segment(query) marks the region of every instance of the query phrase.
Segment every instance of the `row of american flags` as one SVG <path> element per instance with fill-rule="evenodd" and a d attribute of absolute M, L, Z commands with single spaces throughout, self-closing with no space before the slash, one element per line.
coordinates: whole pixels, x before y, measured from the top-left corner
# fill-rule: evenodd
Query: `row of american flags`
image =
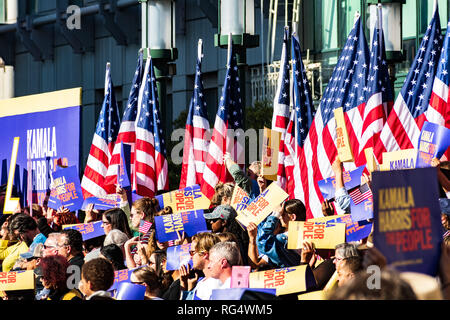
<path fill-rule="evenodd" d="M 277 91 L 274 99 L 272 129 L 281 133 L 277 183 L 288 192 L 290 197 L 302 200 L 307 208 L 307 218 L 322 216 L 321 206 L 324 199 L 316 182 L 333 176 L 332 165 L 337 155 L 335 109 L 342 107 L 351 147 L 355 161 L 344 165 L 347 171 L 366 164 L 365 149 L 373 148 L 375 157 L 381 162 L 383 152 L 417 148 L 420 131 L 426 120 L 450 128 L 450 112 L 447 106 L 450 67 L 448 63 L 450 35 L 450 22 L 446 34 L 442 35 L 437 4 L 435 11 L 398 97 L 394 99 L 386 58 L 384 35 L 380 13 L 373 32 L 372 45 L 368 47 L 361 18 L 357 17 L 318 107 L 315 111 L 297 34 L 285 29 Z M 121 123 L 112 83 L 110 67 L 106 66 L 105 97 L 82 181 L 84 196 L 101 196 L 115 192 L 119 162 L 121 142 L 131 145 L 131 177 L 133 191 L 141 196 L 153 197 L 157 192 L 168 191 L 168 168 L 163 129 L 161 125 L 159 105 L 152 59 L 148 58 L 145 65 L 141 51 L 127 105 Z M 208 121 L 206 100 L 203 89 L 202 72 L 203 48 L 199 41 L 194 88 L 186 123 L 180 188 L 199 184 L 203 193 L 211 199 L 217 183 L 232 181 L 222 158 L 228 151 L 236 163 L 242 163 L 245 146 L 241 144 L 239 137 L 243 128 L 243 108 L 239 85 L 239 75 L 236 56 L 230 40 L 228 50 L 225 80 L 212 133 Z"/>

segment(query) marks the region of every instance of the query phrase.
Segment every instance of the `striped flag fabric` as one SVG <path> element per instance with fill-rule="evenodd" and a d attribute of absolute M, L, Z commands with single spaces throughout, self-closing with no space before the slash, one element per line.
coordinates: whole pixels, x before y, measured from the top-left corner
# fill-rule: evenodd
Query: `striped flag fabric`
<path fill-rule="evenodd" d="M 109 62 L 106 67 L 105 86 L 105 95 L 101 111 L 94 136 L 81 184 L 84 198 L 95 197 L 102 197 L 108 195 L 104 187 L 104 182 L 117 138 L 120 124 L 120 117 L 111 76 L 111 68 Z"/>
<path fill-rule="evenodd" d="M 306 160 L 304 150 L 304 145 L 313 119 L 312 102 L 312 96 L 306 74 L 306 70 L 302 62 L 300 44 L 295 33 L 292 37 L 292 53 L 293 75 L 293 100 L 294 104 L 286 137 L 285 152 L 287 160 L 288 159 L 286 167 L 287 183 L 287 189 L 291 199 L 301 199 L 304 203 L 308 202 L 309 195 L 308 184 L 308 178 L 306 168 Z"/>
<path fill-rule="evenodd" d="M 284 31 L 284 38 L 281 59 L 281 63 L 277 89 L 273 105 L 274 112 L 272 122 L 272 130 L 281 133 L 281 137 L 278 156 L 278 163 L 277 182 L 282 189 L 286 190 L 287 186 L 285 167 L 284 140 L 285 140 L 286 130 L 289 122 L 290 114 L 290 80 L 289 47 L 289 29 L 287 26 Z"/>
<path fill-rule="evenodd" d="M 105 186 L 109 194 L 110 193 L 115 193 L 115 189 L 114 185 L 117 181 L 117 176 L 119 171 L 120 155 L 120 142 L 131 146 L 130 164 L 132 173 L 134 169 L 134 150 L 136 139 L 135 125 L 137 114 L 139 93 L 142 82 L 144 70 L 143 59 L 143 54 L 142 50 L 139 54 L 137 65 L 128 100 L 123 116 L 116 142 L 106 175 L 105 182 Z M 133 175 L 131 172 L 130 174 L 131 178 Z"/>
<path fill-rule="evenodd" d="M 147 221 L 141 220 L 138 231 L 144 234 L 146 234 L 150 229 L 152 225 L 152 223 Z"/>
<path fill-rule="evenodd" d="M 348 131 L 352 150 L 359 150 L 359 140 L 362 128 L 362 116 L 360 110 L 365 100 L 366 81 L 368 76 L 369 52 L 360 16 L 357 18 L 348 38 L 328 84 L 309 130 L 308 135 L 303 144 L 304 164 L 300 165 L 302 188 L 297 188 L 296 198 L 303 201 L 307 209 L 307 217 L 322 217 L 321 205 L 324 200 L 319 188 L 317 182 L 333 175 L 331 164 L 335 161 L 337 155 L 336 138 L 336 122 L 334 118 L 334 108 L 343 107 L 346 126 Z M 346 171 L 355 169 L 355 163 L 345 164 Z"/>
<path fill-rule="evenodd" d="M 225 80 L 213 131 L 211 140 L 209 145 L 207 159 L 203 175 L 203 183 L 201 187 L 202 193 L 210 199 L 214 196 L 214 187 L 220 182 L 229 182 L 233 180 L 229 173 L 223 160 L 225 153 L 229 152 L 236 163 L 244 163 L 243 159 L 242 161 L 245 140 L 240 136 L 244 133 L 235 131 L 243 128 L 243 115 L 242 102 L 240 94 L 238 71 L 236 58 L 231 40 L 231 35 L 229 35 L 227 67 Z"/>
<path fill-rule="evenodd" d="M 381 6 L 377 11 L 378 18 L 374 30 L 370 59 L 369 76 L 367 82 L 366 101 L 365 105 L 362 105 L 363 109 L 362 113 L 363 117 L 362 132 L 359 146 L 359 150 L 355 150 L 356 164 L 359 166 L 365 164 L 366 160 L 364 150 L 367 148 L 374 148 L 380 141 L 380 134 L 386 121 L 388 115 L 393 106 L 394 97 L 387 67 L 384 34 L 382 27 L 381 14 Z"/>
<path fill-rule="evenodd" d="M 388 117 L 387 122 L 384 126 L 380 136 L 381 142 L 377 144 L 374 150 L 377 158 L 381 161 L 383 152 L 389 152 L 417 147 L 421 129 L 424 123 L 438 111 L 429 103 L 432 94 L 433 84 L 439 63 L 442 39 L 440 21 L 437 4 L 436 2 L 435 11 L 411 67 L 401 91 L 395 102 L 394 106 Z M 435 92 L 439 92 L 439 83 L 437 83 Z M 433 96 L 433 105 L 438 106 L 435 102 L 436 96 Z"/>
<path fill-rule="evenodd" d="M 201 67 L 203 55 L 202 50 L 202 40 L 200 40 L 198 47 L 198 56 L 196 66 L 195 82 L 193 95 L 190 103 L 186 126 L 184 139 L 183 160 L 180 182 L 180 189 L 195 185 L 201 185 L 203 180 L 203 174 L 208 150 L 209 142 L 207 134 L 210 129 L 207 112 L 207 106 L 203 91 L 203 85 Z"/>
<path fill-rule="evenodd" d="M 132 190 L 139 196 L 154 197 L 156 193 L 155 152 L 155 140 L 153 132 L 154 128 L 153 119 L 153 103 L 154 99 L 152 86 L 153 84 L 150 72 L 151 63 L 150 59 L 147 59 L 145 70 L 145 78 L 142 84 L 143 87 L 140 94 L 138 109 L 138 116 L 136 120 L 136 138 L 134 163 L 133 186 Z"/>
<path fill-rule="evenodd" d="M 359 186 L 354 190 L 349 193 L 349 195 L 352 199 L 355 205 L 357 205 L 370 198 L 374 198 L 370 188 L 368 184 L 367 183 L 360 186 Z"/>

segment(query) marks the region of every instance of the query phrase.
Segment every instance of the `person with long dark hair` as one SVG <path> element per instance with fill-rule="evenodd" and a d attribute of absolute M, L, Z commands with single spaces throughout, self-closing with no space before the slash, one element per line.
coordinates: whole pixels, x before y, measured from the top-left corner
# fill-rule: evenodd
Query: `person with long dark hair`
<path fill-rule="evenodd" d="M 114 208 L 104 212 L 102 220 L 103 222 L 102 226 L 104 229 L 106 235 L 108 235 L 111 230 L 117 229 L 126 234 L 129 239 L 132 235 L 125 212 L 119 208 Z"/>
<path fill-rule="evenodd" d="M 124 258 L 122 249 L 118 246 L 114 244 L 109 244 L 111 245 L 104 246 L 100 251 L 100 257 L 102 257 L 108 260 L 112 263 L 113 266 L 115 271 L 122 270 L 126 269 L 126 266 L 124 264 Z"/>

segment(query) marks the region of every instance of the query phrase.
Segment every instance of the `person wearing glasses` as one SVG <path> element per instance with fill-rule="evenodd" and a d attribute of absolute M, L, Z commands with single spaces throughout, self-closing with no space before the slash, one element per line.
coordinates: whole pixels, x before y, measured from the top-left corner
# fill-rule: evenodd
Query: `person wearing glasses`
<path fill-rule="evenodd" d="M 69 265 L 74 265 L 78 266 L 81 271 L 81 268 L 84 263 L 83 245 L 83 241 L 82 234 L 77 230 L 71 229 L 61 231 L 61 236 L 58 242 L 58 254 L 64 257 L 69 261 Z"/>
<path fill-rule="evenodd" d="M 338 286 L 342 286 L 349 282 L 350 280 L 354 278 L 357 273 L 363 269 L 362 261 L 362 255 L 358 248 L 358 244 L 354 243 L 344 243 L 336 246 L 333 262 L 335 264 L 338 277 Z"/>

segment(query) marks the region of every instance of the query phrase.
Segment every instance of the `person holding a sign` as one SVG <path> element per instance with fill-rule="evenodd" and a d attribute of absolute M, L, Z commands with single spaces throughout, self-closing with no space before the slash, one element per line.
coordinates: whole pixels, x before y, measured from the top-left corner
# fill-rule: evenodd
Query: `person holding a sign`
<path fill-rule="evenodd" d="M 226 153 L 224 156 L 224 162 L 226 165 L 229 172 L 233 178 L 237 186 L 243 189 L 249 196 L 251 200 L 255 199 L 260 193 L 260 189 L 257 180 L 261 173 L 261 162 L 253 162 L 247 171 L 247 175 L 246 176 L 237 163 L 233 161 L 230 153 Z"/>
<path fill-rule="evenodd" d="M 335 180 L 336 184 L 335 187 L 336 191 L 335 196 L 335 204 L 340 208 L 343 213 L 349 213 L 351 201 L 351 199 L 345 187 L 344 182 L 343 173 L 344 171 L 343 164 L 337 155 L 336 159 L 332 165 L 332 169 L 335 175 Z"/>
<path fill-rule="evenodd" d="M 302 201 L 297 199 L 293 199 L 285 202 L 266 219 L 258 230 L 258 250 L 261 255 L 266 255 L 269 259 L 270 263 L 278 267 L 282 267 L 297 266 L 301 260 L 300 252 L 287 249 L 289 222 L 292 221 L 306 221 L 306 208 Z M 281 227 L 277 233 L 274 232 L 278 228 L 278 224 Z"/>
<path fill-rule="evenodd" d="M 113 230 L 117 229 L 126 234 L 129 239 L 132 235 L 131 232 L 126 215 L 120 208 L 115 208 L 105 211 L 102 219 L 103 223 L 102 226 L 107 236 Z"/>

